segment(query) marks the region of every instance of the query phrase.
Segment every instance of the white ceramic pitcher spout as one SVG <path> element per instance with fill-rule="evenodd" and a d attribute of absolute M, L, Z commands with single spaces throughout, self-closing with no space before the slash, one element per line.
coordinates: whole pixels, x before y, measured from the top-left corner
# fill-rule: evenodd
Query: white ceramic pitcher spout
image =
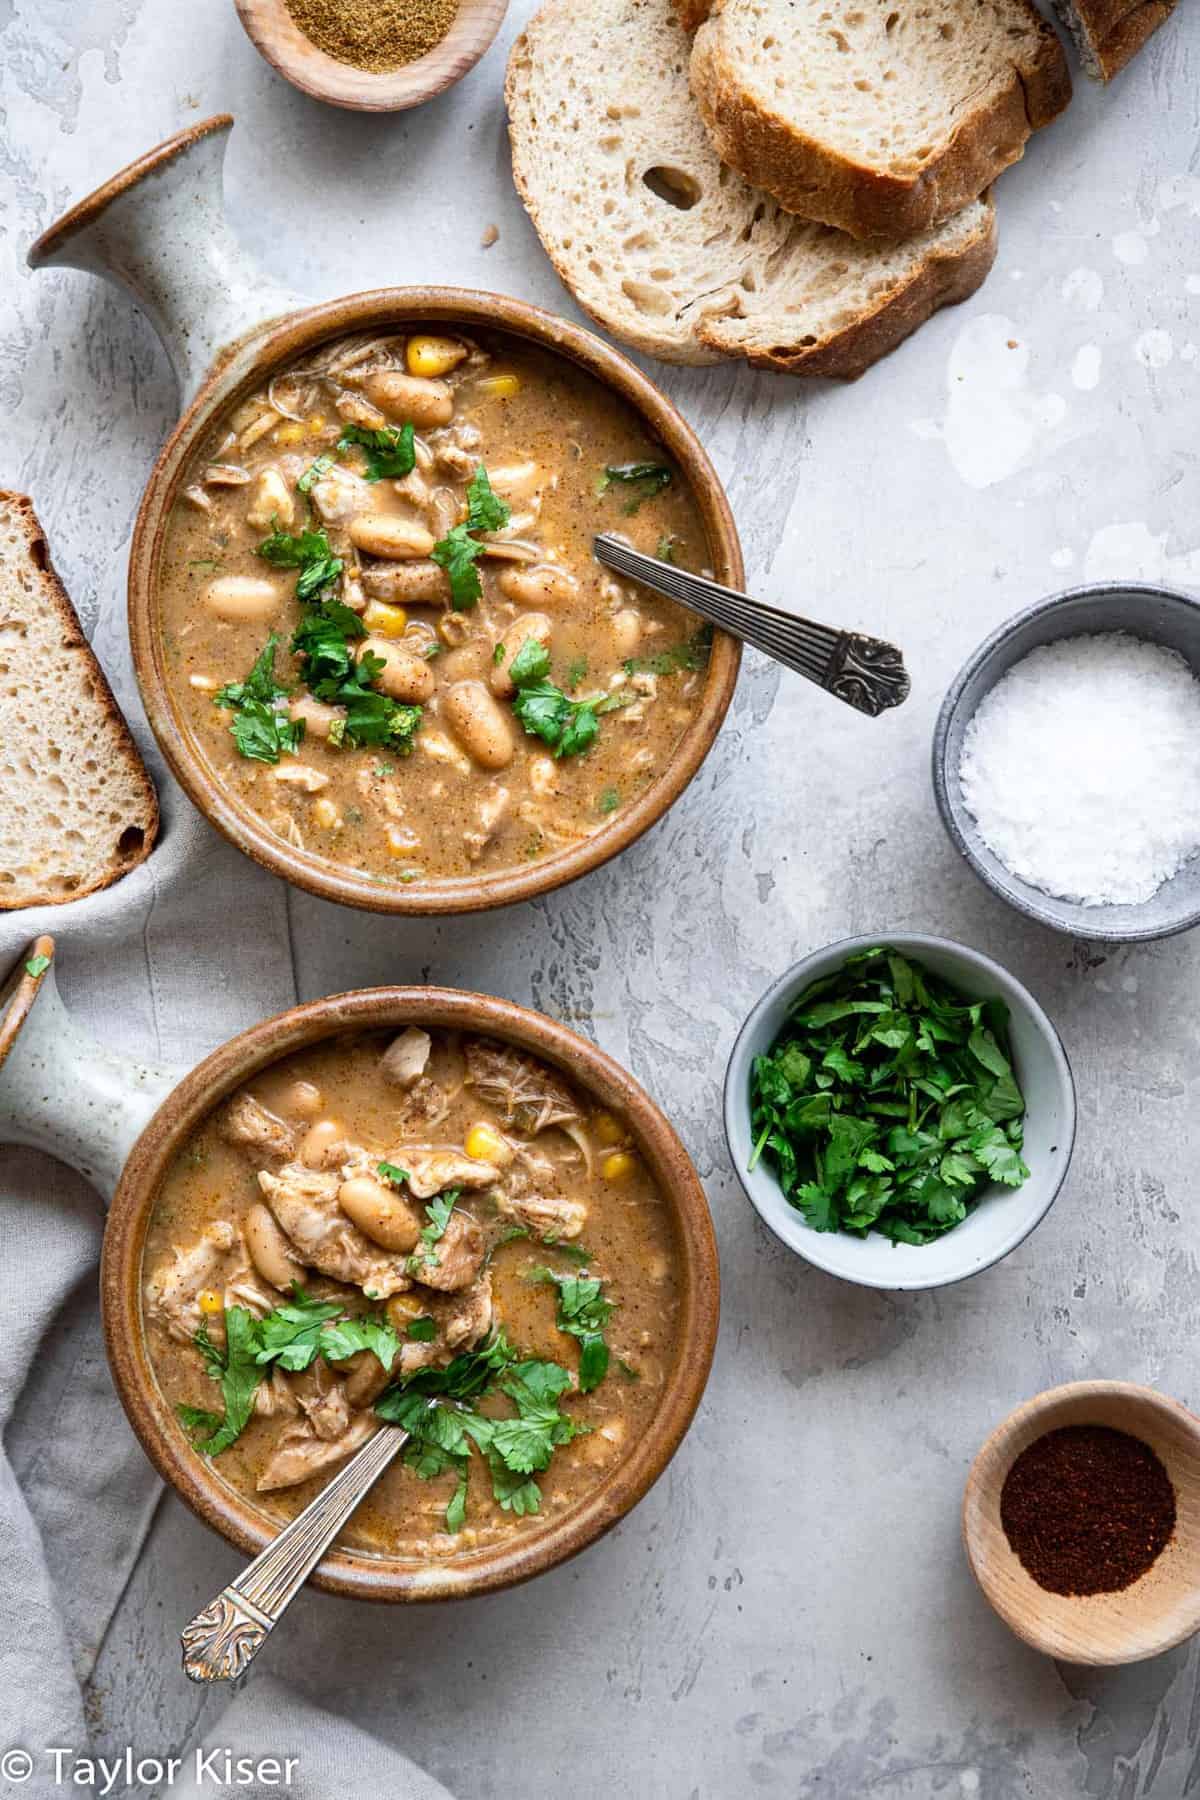
<path fill-rule="evenodd" d="M 186 129 L 121 170 L 75 206 L 37 239 L 27 255 L 30 268 L 71 267 L 101 276 L 127 291 L 152 323 L 167 352 L 179 386 L 182 409 L 187 407 L 216 363 L 268 323 L 309 305 L 310 301 L 271 281 L 237 242 L 224 216 L 222 173 L 232 116 L 223 113 Z"/>
<path fill-rule="evenodd" d="M 38 975 L 29 974 L 47 953 L 53 958 L 53 941 L 41 938 L 25 952 L 8 984 L 0 986 L 0 1144 L 22 1145 L 45 1151 L 80 1172 L 108 1202 L 136 1139 L 183 1073 L 161 1070 L 107 1050 L 74 1022 L 59 994 L 52 960 Z"/>

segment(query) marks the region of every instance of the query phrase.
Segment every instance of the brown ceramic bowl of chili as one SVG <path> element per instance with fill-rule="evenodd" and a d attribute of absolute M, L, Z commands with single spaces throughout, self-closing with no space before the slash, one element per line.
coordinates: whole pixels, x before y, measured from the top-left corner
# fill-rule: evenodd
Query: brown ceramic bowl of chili
<path fill-rule="evenodd" d="M 1175 1400 L 1131 1382 L 1097 1380 L 1069 1384 L 1046 1391 L 1015 1409 L 986 1440 L 971 1467 L 962 1504 L 962 1534 L 968 1562 L 989 1603 L 1014 1633 L 1038 1651 L 1064 1661 L 1093 1666 L 1113 1666 L 1145 1660 L 1178 1645 L 1200 1630 L 1200 1419 Z"/>
<path fill-rule="evenodd" d="M 173 772 L 199 810 L 241 850 L 292 884 L 329 900 L 394 915 L 469 913 L 536 897 L 594 870 L 640 837 L 682 794 L 713 745 L 736 686 L 741 644 L 719 632 L 691 658 L 692 615 L 640 592 L 632 609 L 590 555 L 602 511 L 636 542 L 687 519 L 685 562 L 736 588 L 744 583 L 739 541 L 723 487 L 697 436 L 640 369 L 590 331 L 516 299 L 450 287 L 390 287 L 313 305 L 268 283 L 232 238 L 222 212 L 221 170 L 229 117 L 193 126 L 120 172 L 51 227 L 29 251 L 30 266 L 74 266 L 104 274 L 135 293 L 168 347 L 187 406 L 153 469 L 134 527 L 127 592 L 134 664 L 148 719 Z M 279 768 L 231 752 L 224 695 L 245 683 L 268 634 L 276 655 L 272 706 L 297 693 L 294 627 L 310 614 L 295 567 L 262 560 L 266 535 L 286 538 L 279 559 L 328 530 L 342 588 L 362 570 L 361 616 L 389 616 L 406 638 L 389 646 L 372 625 L 356 651 L 379 650 L 376 706 L 397 660 L 425 686 L 387 689 L 390 705 L 425 718 L 407 742 L 334 736 L 329 721 L 342 710 L 304 700 L 303 759 L 267 746 Z M 549 746 L 518 712 L 500 638 L 539 619 L 564 715 L 590 709 L 591 739 Z M 506 532 L 472 527 L 470 466 L 489 461 L 488 424 L 511 483 Z M 392 408 L 389 442 L 408 434 L 424 499 L 374 471 L 363 445 L 381 403 Z M 410 591 L 411 578 L 450 582 L 440 552 L 477 528 L 466 549 L 487 565 L 482 602 Z M 300 375 L 322 386 L 321 430 L 295 405 L 258 417 Z M 451 385 L 454 399 L 441 424 L 398 423 L 396 388 L 442 405 Z M 460 360 L 441 377 L 414 377 L 413 346 L 446 348 Z M 515 399 L 470 376 L 475 356 L 495 369 L 525 369 Z M 530 457 L 519 420 L 524 405 L 539 404 L 544 453 Z M 204 512 L 187 517 L 194 489 L 218 534 L 208 546 L 186 545 Z M 336 362 L 357 344 L 372 344 L 379 368 Z M 517 497 L 527 463 L 544 476 L 537 495 Z M 443 626 L 478 621 L 471 645 L 446 636 Z M 479 658 L 465 680 L 448 671 L 462 650 Z M 229 657 L 197 637 L 202 628 L 224 631 Z M 337 514 L 347 487 L 368 511 Z M 439 660 L 421 662 L 414 629 Z M 595 409 L 580 424 L 581 393 Z M 636 644 L 623 639 L 633 610 Z"/>
<path fill-rule="evenodd" d="M 325 1104 L 344 1104 L 363 1092 L 363 1062 L 405 1032 L 429 1035 L 455 1059 L 474 1041 L 516 1058 L 520 1070 L 546 1069 L 575 1096 L 597 1143 L 624 1146 L 598 1155 L 594 1173 L 571 1182 L 576 1199 L 589 1193 L 588 1249 L 569 1261 L 556 1245 L 584 1240 L 508 1228 L 485 1192 L 463 1190 L 460 1204 L 493 1237 L 481 1280 L 497 1297 L 490 1330 L 521 1332 L 520 1311 L 546 1278 L 538 1263 L 603 1268 L 609 1221 L 613 1243 L 605 1288 L 613 1300 L 611 1363 L 592 1393 L 582 1373 L 572 1379 L 571 1404 L 585 1411 L 606 1392 L 608 1407 L 637 1414 L 617 1436 L 599 1418 L 559 1455 L 584 1458 L 578 1472 L 550 1470 L 532 1513 L 496 1512 L 490 1529 L 417 1547 L 390 1529 L 374 1543 L 362 1533 L 363 1508 L 311 1578 L 326 1591 L 374 1601 L 407 1602 L 467 1597 L 526 1581 L 585 1549 L 629 1512 L 664 1471 L 685 1434 L 708 1380 L 719 1316 L 719 1276 L 714 1233 L 703 1189 L 680 1139 L 646 1092 L 604 1052 L 553 1020 L 507 1001 L 454 989 L 392 987 L 346 993 L 302 1005 L 246 1031 L 210 1055 L 171 1092 L 132 1146 L 112 1202 L 103 1246 L 101 1289 L 106 1348 L 119 1397 L 153 1466 L 200 1518 L 248 1556 L 260 1552 L 283 1523 L 275 1487 L 226 1474 L 220 1453 L 200 1454 L 181 1425 L 173 1382 L 192 1350 L 192 1300 L 209 1319 L 217 1315 L 197 1285 L 197 1245 L 207 1258 L 202 1278 L 226 1293 L 240 1293 L 259 1265 L 248 1221 L 194 1231 L 206 1212 L 254 1198 L 253 1161 L 227 1171 L 217 1144 L 232 1101 L 254 1092 L 268 1102 L 320 1062 L 326 1071 Z M 615 1236 L 635 1230 L 646 1207 L 645 1233 L 659 1233 L 661 1273 L 649 1271 L 655 1257 L 618 1250 Z M 383 1480 L 407 1484 L 406 1507 L 441 1517 L 441 1502 L 408 1469 L 396 1469 Z M 663 1339 L 652 1368 L 619 1363 L 622 1332 L 633 1346 Z M 432 1313 L 461 1295 L 425 1292 L 416 1278 L 388 1290 L 404 1303 L 419 1293 Z M 518 1155 L 529 1154 L 533 1129 L 542 1161 L 556 1132 L 543 1124 L 516 1127 Z M 307 1209 L 321 1180 L 296 1164 L 283 1166 L 279 1180 L 306 1183 Z M 386 1102 L 395 1132 L 399 1109 L 420 1090 L 392 1088 Z M 657 1279 L 660 1299 L 648 1312 L 633 1288 Z M 243 1237 L 254 1268 L 239 1277 L 234 1267 Z M 300 1505 L 328 1475 L 324 1470 L 294 1492 Z M 468 1073 L 464 1094 L 475 1109 L 484 1090 Z M 452 1119 L 431 1134 L 456 1142 Z M 310 1267 L 308 1292 L 330 1285 Z M 570 1337 L 558 1338 L 565 1363 L 573 1357 Z M 506 1266 L 515 1255 L 535 1272 Z M 544 1208 L 542 1195 L 519 1206 Z M 513 1347 L 535 1354 L 530 1338 Z M 620 1176 L 607 1199 L 599 1189 Z M 635 1362 L 652 1351 L 630 1347 Z"/>

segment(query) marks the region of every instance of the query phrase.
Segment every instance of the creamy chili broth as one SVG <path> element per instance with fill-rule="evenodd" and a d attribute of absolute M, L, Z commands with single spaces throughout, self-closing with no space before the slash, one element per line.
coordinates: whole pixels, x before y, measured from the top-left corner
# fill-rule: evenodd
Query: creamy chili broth
<path fill-rule="evenodd" d="M 386 883 L 501 869 L 557 852 L 597 832 L 665 769 L 700 703 L 708 644 L 693 615 L 602 569 L 590 552 L 594 532 L 608 529 L 694 570 L 706 567 L 709 551 L 695 499 L 634 410 L 573 364 L 512 340 L 425 333 L 341 340 L 275 378 L 217 424 L 185 473 L 166 531 L 160 577 L 162 636 L 177 702 L 217 776 L 275 833 L 300 848 Z M 347 636 L 341 662 L 368 674 L 364 685 L 394 704 L 391 734 L 363 703 L 338 703 L 339 686 L 294 634 L 334 600 Z M 229 703 L 273 635 L 278 639 L 264 707 L 268 722 Z M 549 652 L 542 684 L 526 699 L 509 672 L 527 638 Z M 312 558 L 303 568 L 266 559 L 300 555 L 305 533 Z M 322 542 L 338 572 L 320 586 Z M 405 467 L 408 427 L 414 466 L 406 476 L 378 472 Z"/>
<path fill-rule="evenodd" d="M 512 1374 L 537 1363 L 563 1421 L 546 1467 L 516 1473 L 478 1450 L 440 1470 L 414 1448 L 382 1478 L 343 1534 L 346 1545 L 392 1557 L 453 1556 L 537 1529 L 581 1500 L 642 1436 L 658 1404 L 671 1362 L 679 1305 L 673 1221 L 619 1118 L 594 1106 L 546 1064 L 494 1041 L 408 1028 L 398 1036 L 364 1033 L 303 1052 L 257 1076 L 195 1131 L 165 1178 L 152 1215 L 143 1261 L 143 1326 L 156 1381 L 194 1444 L 210 1443 L 225 1410 L 218 1359 L 229 1353 L 230 1321 L 264 1345 L 298 1289 L 305 1307 L 324 1302 L 332 1318 L 383 1322 L 393 1350 L 390 1372 L 373 1349 L 354 1351 L 333 1339 L 302 1369 L 288 1370 L 285 1356 L 262 1366 L 245 1429 L 210 1458 L 213 1470 L 272 1520 L 292 1518 L 380 1424 L 376 1409 L 467 1360 L 510 1346 L 510 1360 L 482 1397 L 455 1403 L 496 1422 L 517 1416 Z M 600 1351 L 560 1328 L 583 1287 L 598 1281 Z M 465 1512 L 451 1512 L 465 1468 Z M 440 1236 L 430 1235 L 457 1192 Z"/>

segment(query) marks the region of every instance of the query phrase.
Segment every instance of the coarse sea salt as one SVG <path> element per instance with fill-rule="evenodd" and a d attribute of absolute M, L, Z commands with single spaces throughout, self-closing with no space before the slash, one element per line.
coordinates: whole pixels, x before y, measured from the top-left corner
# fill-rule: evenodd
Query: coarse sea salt
<path fill-rule="evenodd" d="M 1008 671 L 982 700 L 964 734 L 959 773 L 963 798 L 988 846 L 1014 875 L 1049 894 L 1088 906 L 1133 905 L 1146 901 L 1200 849 L 1200 685 L 1179 653 L 1120 632 L 1068 638 L 1037 648 Z"/>

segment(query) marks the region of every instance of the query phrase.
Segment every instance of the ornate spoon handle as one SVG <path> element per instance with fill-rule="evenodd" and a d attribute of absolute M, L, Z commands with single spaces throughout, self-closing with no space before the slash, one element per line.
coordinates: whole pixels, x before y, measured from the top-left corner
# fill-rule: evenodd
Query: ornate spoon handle
<path fill-rule="evenodd" d="M 236 1679 L 244 1673 L 331 1542 L 376 1481 L 409 1439 L 407 1430 L 384 1424 L 302 1512 L 292 1520 L 228 1587 L 186 1625 L 181 1632 L 184 1671 L 190 1679 L 201 1684 Z"/>
<path fill-rule="evenodd" d="M 612 535 L 604 534 L 594 538 L 593 551 L 601 563 L 679 602 L 717 626 L 733 634 L 861 712 L 873 717 L 903 702 L 911 690 L 901 651 L 889 643 L 858 633 L 841 631 L 785 612 L 708 579 L 638 551 Z"/>

